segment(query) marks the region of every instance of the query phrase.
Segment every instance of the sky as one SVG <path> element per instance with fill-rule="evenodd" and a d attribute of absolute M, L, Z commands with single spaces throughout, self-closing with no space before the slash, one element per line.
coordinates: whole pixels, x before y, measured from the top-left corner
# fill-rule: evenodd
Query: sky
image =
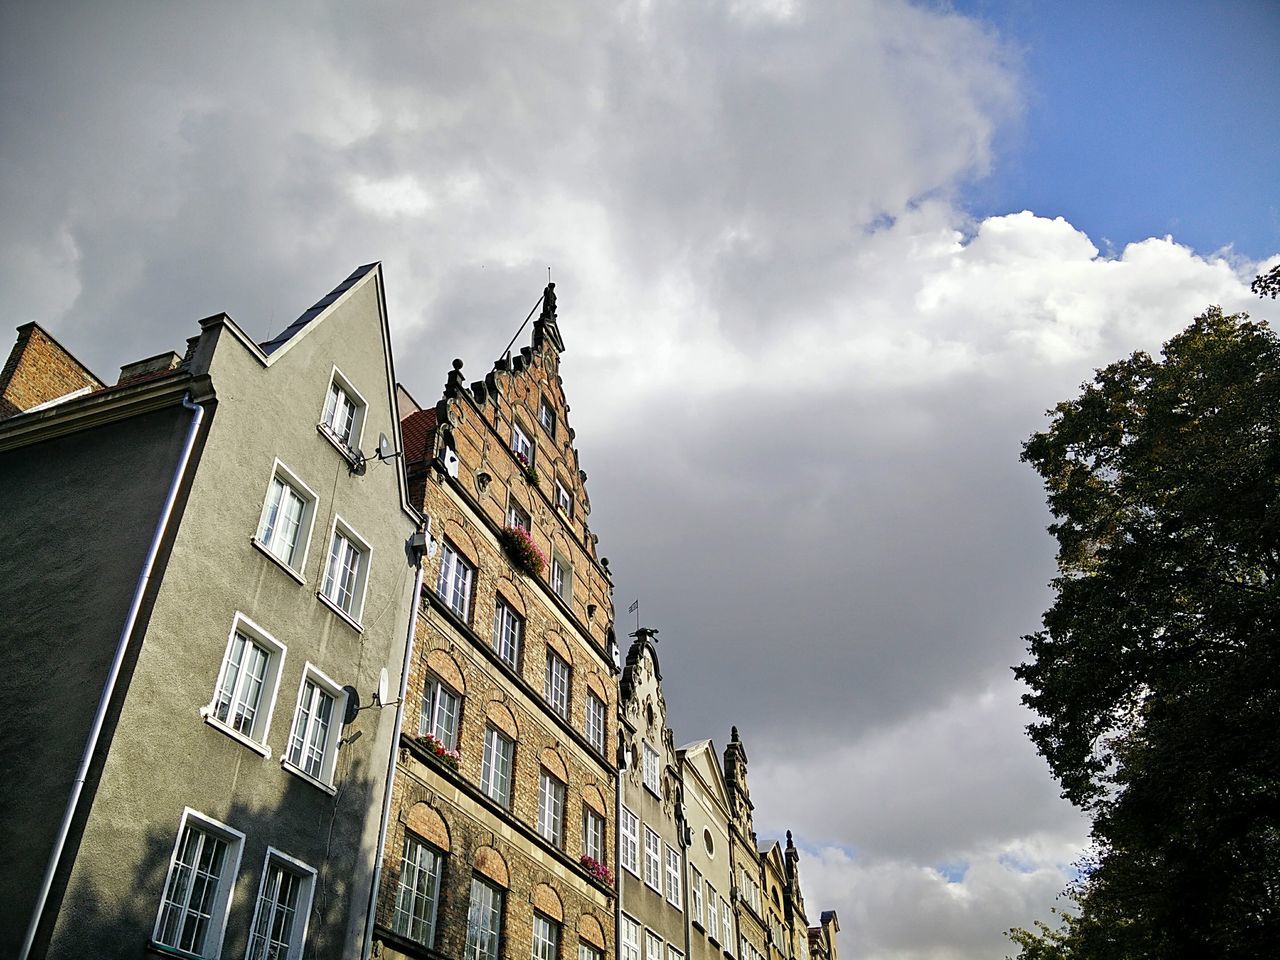
<path fill-rule="evenodd" d="M 1095 3 L 728 0 L 540 3 L 0 3 L 0 311 L 14 326 L 37 319 L 102 377 L 131 360 L 183 346 L 199 318 L 222 311 L 265 340 L 364 262 L 383 261 L 399 378 L 422 403 L 436 399 L 455 355 L 480 379 L 538 298 L 551 266 L 567 350 L 561 364 L 593 507 L 590 522 L 614 571 L 619 624 L 636 597 L 644 624 L 659 628 L 664 684 L 678 743 L 742 731 L 761 840 L 795 831 L 809 911 L 838 910 L 843 960 L 979 960 L 1013 952 L 1002 931 L 1049 914 L 1087 840 L 1087 824 L 1065 802 L 1022 730 L 1029 721 L 1011 672 L 1047 604 L 1054 562 L 1042 489 L 1019 450 L 1055 402 L 1072 396 L 1098 365 L 1162 343 L 1211 303 L 1277 321 L 1280 309 L 1249 294 L 1248 280 L 1280 258 L 1279 118 L 1271 106 L 1280 83 L 1280 6 L 1274 3 Z"/>

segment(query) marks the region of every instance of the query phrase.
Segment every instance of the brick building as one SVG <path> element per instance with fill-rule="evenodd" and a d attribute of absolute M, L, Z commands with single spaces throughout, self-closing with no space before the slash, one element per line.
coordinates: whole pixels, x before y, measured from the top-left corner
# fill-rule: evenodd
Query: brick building
<path fill-rule="evenodd" d="M 373 953 L 385 957 L 513 957 L 602 959 L 613 956 L 616 899 L 613 881 L 618 690 L 610 578 L 587 523 L 590 508 L 558 369 L 562 349 L 553 285 L 547 285 L 529 346 L 498 361 L 483 379 L 467 385 L 456 360 L 439 403 L 422 409 L 402 390 L 402 423 L 413 503 L 430 519 L 433 533 L 410 665 L 390 824 L 385 841 Z"/>

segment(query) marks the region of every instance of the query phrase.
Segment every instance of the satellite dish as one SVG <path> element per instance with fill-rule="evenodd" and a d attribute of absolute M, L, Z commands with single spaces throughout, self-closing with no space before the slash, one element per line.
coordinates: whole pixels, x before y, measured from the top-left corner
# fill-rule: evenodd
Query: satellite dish
<path fill-rule="evenodd" d="M 343 725 L 353 723 L 360 709 L 359 694 L 355 687 L 348 685 L 342 688 L 346 696 Z"/>
<path fill-rule="evenodd" d="M 388 701 L 388 674 L 387 670 L 384 666 L 380 671 L 376 694 L 376 701 L 381 706 L 386 705 Z"/>
<path fill-rule="evenodd" d="M 385 461 L 394 457 L 394 451 L 390 441 L 385 433 L 380 433 L 377 448 L 377 455 L 379 460 Z"/>

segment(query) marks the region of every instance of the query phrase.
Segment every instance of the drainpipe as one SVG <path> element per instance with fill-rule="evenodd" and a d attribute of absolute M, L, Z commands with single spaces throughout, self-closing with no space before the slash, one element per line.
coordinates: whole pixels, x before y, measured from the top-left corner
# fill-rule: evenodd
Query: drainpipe
<path fill-rule="evenodd" d="M 392 793 L 410 668 L 423 581 L 423 566 L 419 556 L 408 626 L 401 680 L 388 762 L 387 775 L 375 860 L 375 866 L 367 909 L 365 928 L 361 953 L 362 960 L 368 960 L 370 955 L 376 912 L 376 902 L 381 878 L 392 799 Z M 430 542 L 430 520 L 424 533 Z"/>
<path fill-rule="evenodd" d="M 37 897 L 25 938 L 17 960 L 28 960 L 44 911 L 51 888 L 91 765 L 129 643 L 179 491 L 186 474 L 196 437 L 204 415 L 204 407 L 191 401 L 189 392 L 182 398 L 182 406 L 193 412 L 180 456 L 141 571 L 135 587 L 131 603 L 118 639 L 114 656 L 102 692 L 58 833 Z"/>
<path fill-rule="evenodd" d="M 617 740 L 618 769 L 615 785 L 615 842 L 614 846 L 616 907 L 615 912 L 615 960 L 621 960 L 622 906 L 623 875 L 621 861 L 623 796 L 623 774 L 629 767 L 627 747 L 623 742 L 623 726 L 621 722 L 621 703 L 619 703 L 619 718 Z"/>

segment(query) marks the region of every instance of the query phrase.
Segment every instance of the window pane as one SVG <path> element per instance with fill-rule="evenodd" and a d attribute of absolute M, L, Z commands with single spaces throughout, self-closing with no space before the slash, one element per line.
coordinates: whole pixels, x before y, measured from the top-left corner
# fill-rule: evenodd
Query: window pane
<path fill-rule="evenodd" d="M 291 947 L 295 946 L 294 933 L 301 890 L 306 879 L 286 869 L 280 864 L 272 862 L 268 866 L 257 908 L 246 960 L 273 960 L 287 957 Z"/>
<path fill-rule="evenodd" d="M 501 906 L 501 891 L 478 878 L 473 878 L 470 893 L 464 956 L 467 960 L 496 960 L 498 953 Z"/>
<path fill-rule="evenodd" d="M 165 894 L 156 939 L 161 944 L 194 953 L 204 952 L 211 927 L 212 912 L 218 896 L 228 844 L 225 840 L 188 823 L 184 829 Z"/>
<path fill-rule="evenodd" d="M 432 946 L 434 939 L 442 855 L 414 836 L 406 836 L 392 924 L 395 931 L 423 945 Z"/>

